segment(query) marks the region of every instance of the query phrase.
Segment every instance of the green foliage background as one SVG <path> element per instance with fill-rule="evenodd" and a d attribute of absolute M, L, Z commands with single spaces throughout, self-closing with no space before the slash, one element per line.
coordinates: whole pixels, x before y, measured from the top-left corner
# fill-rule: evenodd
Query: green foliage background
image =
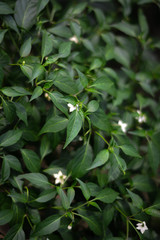
<path fill-rule="evenodd" d="M 139 239 L 158 240 L 160 236 L 159 226 L 160 222 L 160 171 L 159 167 L 160 159 L 160 109 L 159 105 L 160 75 L 160 43 L 159 39 L 160 5 L 159 0 L 81 0 L 77 1 L 53 0 L 9 0 L 0 2 L 0 96 L 1 100 L 0 127 L 0 155 L 1 159 L 0 182 L 0 237 L 6 240 L 42 240 L 47 239 L 62 240 L 71 239 L 87 240 L 92 239 L 112 240 Z M 145 221 L 149 229 L 143 234 L 136 229 L 136 223 Z M 59 172 L 63 174 L 62 179 L 56 179 Z M 56 185 L 56 180 L 61 182 Z"/>

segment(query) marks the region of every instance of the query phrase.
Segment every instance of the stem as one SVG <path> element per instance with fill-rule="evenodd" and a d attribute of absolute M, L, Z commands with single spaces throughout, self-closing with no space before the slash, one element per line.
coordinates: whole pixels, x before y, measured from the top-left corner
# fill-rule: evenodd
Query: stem
<path fill-rule="evenodd" d="M 72 209 L 72 211 L 74 211 L 90 203 L 91 202 L 96 200 L 96 198 L 93 199 L 82 204 Z"/>
<path fill-rule="evenodd" d="M 138 235 L 140 240 L 141 240 L 141 238 L 140 234 L 135 227 L 129 219 L 129 222 L 134 229 Z"/>
<path fill-rule="evenodd" d="M 95 131 L 95 133 L 103 139 L 106 144 L 110 147 L 110 144 L 108 142 L 99 132 Z"/>
<path fill-rule="evenodd" d="M 28 216 L 29 215 L 25 215 L 27 219 L 29 224 L 33 231 L 33 227 L 31 222 Z"/>
<path fill-rule="evenodd" d="M 127 218 L 126 221 L 126 226 L 127 224 L 126 229 L 126 240 L 128 240 L 129 234 L 129 222 Z"/>

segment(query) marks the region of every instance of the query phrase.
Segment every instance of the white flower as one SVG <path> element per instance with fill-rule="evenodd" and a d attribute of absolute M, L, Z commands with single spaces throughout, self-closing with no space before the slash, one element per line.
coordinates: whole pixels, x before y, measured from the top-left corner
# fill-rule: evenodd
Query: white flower
<path fill-rule="evenodd" d="M 120 129 L 124 132 L 126 132 L 126 127 L 127 129 L 128 124 L 123 122 L 124 121 L 119 120 L 118 123 L 118 125 L 122 128 Z"/>
<path fill-rule="evenodd" d="M 72 229 L 72 225 L 70 225 L 72 224 L 68 225 L 67 229 L 68 227 L 68 230 L 70 230 Z"/>
<path fill-rule="evenodd" d="M 59 184 L 64 184 L 64 180 L 65 180 L 67 176 L 66 175 L 62 175 L 64 174 L 60 171 L 59 170 L 58 174 L 53 174 L 53 175 L 56 180 L 55 179 L 55 184 L 61 183 Z"/>
<path fill-rule="evenodd" d="M 147 228 L 145 221 L 141 222 L 143 223 L 138 223 L 136 229 L 140 230 L 142 234 L 147 230 L 148 230 L 148 226 Z"/>
<path fill-rule="evenodd" d="M 139 110 L 137 110 L 138 115 L 139 116 L 135 118 L 137 119 L 139 123 L 146 122 L 146 116 Z"/>
<path fill-rule="evenodd" d="M 79 107 L 77 103 L 76 106 L 75 106 L 70 103 L 67 104 L 67 105 L 69 109 L 69 112 L 72 112 L 77 109 L 78 111 L 79 109 Z"/>
<path fill-rule="evenodd" d="M 71 36 L 73 37 L 69 38 L 69 40 L 76 43 L 77 45 L 78 41 L 78 38 L 75 36 Z"/>

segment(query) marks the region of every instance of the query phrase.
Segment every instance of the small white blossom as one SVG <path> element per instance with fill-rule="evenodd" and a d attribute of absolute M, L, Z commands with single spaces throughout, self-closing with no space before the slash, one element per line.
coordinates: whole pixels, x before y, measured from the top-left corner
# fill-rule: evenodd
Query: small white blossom
<path fill-rule="evenodd" d="M 139 121 L 137 122 L 141 123 L 146 122 L 146 116 L 139 110 L 137 110 L 138 115 L 139 116 L 135 118 Z"/>
<path fill-rule="evenodd" d="M 136 229 L 140 230 L 142 234 L 147 230 L 148 230 L 148 226 L 147 228 L 145 221 L 141 222 L 143 223 L 138 223 Z"/>
<path fill-rule="evenodd" d="M 68 227 L 68 230 L 70 230 L 72 229 L 72 225 L 70 225 L 72 224 L 68 225 L 67 229 Z"/>
<path fill-rule="evenodd" d="M 58 183 L 63 184 L 64 184 L 64 180 L 65 180 L 67 176 L 66 175 L 62 175 L 64 174 L 60 171 L 59 170 L 58 174 L 53 174 L 53 175 L 56 180 L 55 179 L 55 184 L 60 184 Z"/>
<path fill-rule="evenodd" d="M 123 122 L 124 121 L 119 120 L 118 123 L 118 125 L 122 128 L 120 129 L 124 132 L 126 132 L 126 127 L 127 129 L 128 124 Z"/>
<path fill-rule="evenodd" d="M 44 94 L 46 99 L 49 101 L 51 100 L 50 95 L 49 97 L 48 93 L 46 93 Z"/>
<path fill-rule="evenodd" d="M 67 104 L 67 105 L 69 109 L 69 112 L 72 112 L 77 109 L 78 111 L 79 109 L 79 107 L 77 103 L 76 106 L 75 106 L 70 103 Z"/>
<path fill-rule="evenodd" d="M 71 36 L 73 37 L 69 38 L 69 40 L 76 43 L 77 45 L 78 41 L 78 38 L 75 36 Z"/>

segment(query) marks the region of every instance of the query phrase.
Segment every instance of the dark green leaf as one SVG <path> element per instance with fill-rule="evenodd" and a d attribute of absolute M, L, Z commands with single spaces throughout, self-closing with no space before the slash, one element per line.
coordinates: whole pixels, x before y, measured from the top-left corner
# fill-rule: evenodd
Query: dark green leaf
<path fill-rule="evenodd" d="M 21 57 L 25 57 L 29 55 L 31 50 L 31 37 L 27 39 L 23 44 L 20 49 L 20 55 Z"/>
<path fill-rule="evenodd" d="M 14 86 L 12 87 L 5 87 L 1 89 L 2 93 L 7 96 L 12 97 L 23 96 L 27 95 L 31 95 L 31 93 L 25 89 L 21 87 L 18 87 Z"/>
<path fill-rule="evenodd" d="M 101 191 L 99 193 L 96 197 L 96 199 L 101 201 L 105 203 L 111 203 L 115 201 L 118 195 L 118 193 L 112 189 L 110 188 L 106 188 Z"/>
<path fill-rule="evenodd" d="M 37 202 L 43 203 L 49 201 L 54 198 L 56 194 L 56 190 L 54 189 L 48 189 L 42 192 L 41 193 L 38 197 L 38 198 L 35 199 L 36 203 Z"/>
<path fill-rule="evenodd" d="M 63 192 L 62 188 L 58 187 L 57 190 L 58 193 L 60 197 L 62 204 L 62 205 L 66 210 L 70 208 L 70 203 L 68 198 L 64 191 Z"/>
<path fill-rule="evenodd" d="M 76 155 L 75 156 L 70 162 L 67 167 L 69 175 L 71 172 L 72 177 L 75 178 L 79 178 L 86 174 L 91 163 L 92 159 L 93 156 L 91 147 L 90 147 L 89 143 L 87 143 L 76 151 Z"/>
<path fill-rule="evenodd" d="M 51 216 L 42 221 L 43 222 L 38 223 L 32 235 L 33 237 L 36 236 L 40 236 L 49 234 L 59 229 L 61 216 L 55 214 Z"/>
<path fill-rule="evenodd" d="M 145 213 L 147 213 L 147 214 L 155 217 L 160 218 L 160 211 L 156 209 L 150 207 L 150 208 L 145 209 Z"/>
<path fill-rule="evenodd" d="M 13 12 L 13 11 L 8 4 L 4 2 L 0 2 L 0 15 L 6 15 L 14 13 Z"/>
<path fill-rule="evenodd" d="M 122 145 L 120 146 L 119 146 L 125 154 L 133 157 L 141 158 L 141 157 L 138 153 L 136 149 L 131 145 Z"/>
<path fill-rule="evenodd" d="M 129 194 L 132 200 L 134 206 L 140 209 L 142 209 L 143 205 L 143 200 L 140 198 L 142 197 L 140 197 L 136 194 L 127 189 L 127 191 Z"/>
<path fill-rule="evenodd" d="M 50 118 L 45 124 L 41 130 L 40 133 L 41 134 L 48 132 L 58 132 L 66 128 L 66 127 L 68 123 L 68 119 L 63 117 L 57 116 L 53 116 L 55 117 Z"/>
<path fill-rule="evenodd" d="M 17 224 L 15 225 L 11 228 L 10 229 L 7 233 L 4 238 L 4 240 L 25 240 L 25 234 L 22 228 L 22 225 Z"/>
<path fill-rule="evenodd" d="M 51 53 L 53 46 L 53 42 L 51 34 L 50 34 L 45 30 L 43 31 L 42 42 L 42 46 L 41 50 L 42 60 L 43 62 L 43 58 Z"/>
<path fill-rule="evenodd" d="M 41 87 L 39 86 L 37 86 L 34 90 L 32 96 L 30 100 L 30 102 L 42 95 L 43 91 Z"/>
<path fill-rule="evenodd" d="M 26 125 L 27 127 L 28 123 L 27 118 L 27 113 L 25 108 L 22 104 L 14 102 L 14 104 L 16 108 L 16 113 L 20 120 L 21 119 Z"/>
<path fill-rule="evenodd" d="M 88 201 L 88 200 L 90 197 L 90 191 L 87 185 L 79 179 L 77 178 L 75 179 L 79 182 L 80 186 L 81 189 L 83 194 L 87 201 Z"/>
<path fill-rule="evenodd" d="M 37 187 L 43 188 L 46 189 L 51 188 L 51 184 L 48 181 L 47 177 L 44 175 L 40 173 L 29 173 L 27 174 L 19 175 L 19 179 L 23 179 L 23 178 L 27 180 Z"/>
<path fill-rule="evenodd" d="M 7 160 L 10 167 L 15 170 L 19 172 L 22 172 L 22 168 L 20 162 L 15 156 L 11 155 L 5 155 L 4 158 L 4 160 Z"/>
<path fill-rule="evenodd" d="M 13 211 L 10 209 L 4 209 L 6 210 L 1 210 L 0 213 L 0 225 L 5 225 L 5 224 L 10 222 L 13 216 Z"/>
<path fill-rule="evenodd" d="M 109 151 L 106 149 L 102 150 L 97 154 L 97 155 L 91 166 L 88 170 L 90 170 L 97 167 L 101 166 L 107 162 L 109 158 Z"/>
<path fill-rule="evenodd" d="M 22 135 L 22 131 L 18 129 L 16 130 L 10 130 L 0 136 L 0 146 L 5 147 L 11 146 L 12 145 L 19 141 L 19 139 L 20 139 Z"/>
<path fill-rule="evenodd" d="M 71 204 L 75 196 L 75 192 L 74 188 L 70 187 L 69 187 L 67 192 L 67 196 L 70 204 Z"/>
<path fill-rule="evenodd" d="M 39 0 L 30 0 L 26 1 L 22 0 L 17 0 L 15 6 L 15 11 L 14 16 L 17 23 L 19 27 L 23 28 L 28 30 L 29 29 L 32 27 L 35 22 L 37 14 L 37 8 Z"/>
<path fill-rule="evenodd" d="M 21 149 L 22 156 L 25 164 L 27 168 L 30 172 L 39 172 L 41 162 L 39 157 L 36 153 L 31 150 L 27 149 Z"/>
<path fill-rule="evenodd" d="M 69 143 L 76 137 L 81 129 L 83 121 L 83 120 L 78 110 L 74 111 L 73 111 L 69 117 L 69 119 L 67 127 L 67 136 L 66 141 L 64 147 L 65 149 Z"/>

